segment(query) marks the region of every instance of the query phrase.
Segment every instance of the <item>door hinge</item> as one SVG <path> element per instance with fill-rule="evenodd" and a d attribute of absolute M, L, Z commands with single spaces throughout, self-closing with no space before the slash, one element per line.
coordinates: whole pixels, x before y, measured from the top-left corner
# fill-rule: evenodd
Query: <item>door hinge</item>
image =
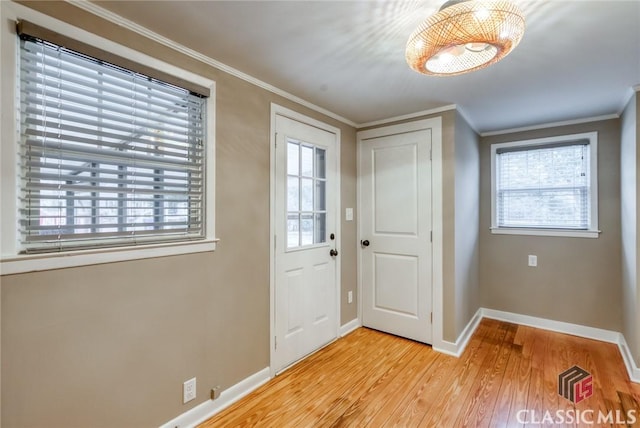
<path fill-rule="evenodd" d="M 274 135 L 274 142 L 276 149 L 277 147 L 277 134 L 278 136 L 277 131 Z"/>
<path fill-rule="evenodd" d="M 431 312 L 430 315 L 430 319 L 431 321 L 429 322 L 433 323 L 433 312 Z"/>
<path fill-rule="evenodd" d="M 430 162 L 432 159 L 432 151 L 430 148 Z"/>
<path fill-rule="evenodd" d="M 434 232 L 430 231 L 430 242 L 433 242 L 433 233 Z"/>
<path fill-rule="evenodd" d="M 274 336 L 274 349 L 277 349 L 277 336 Z"/>
<path fill-rule="evenodd" d="M 274 235 L 274 249 L 278 248 L 277 247 L 277 235 Z"/>

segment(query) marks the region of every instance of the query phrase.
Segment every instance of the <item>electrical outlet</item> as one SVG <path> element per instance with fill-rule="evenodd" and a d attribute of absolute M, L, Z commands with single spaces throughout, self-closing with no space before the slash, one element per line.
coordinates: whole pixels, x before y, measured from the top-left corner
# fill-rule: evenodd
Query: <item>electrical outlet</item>
<path fill-rule="evenodd" d="M 535 255 L 528 255 L 528 266 L 531 267 L 537 267 L 537 256 Z"/>
<path fill-rule="evenodd" d="M 189 380 L 188 380 L 183 383 L 183 404 L 188 402 L 196 398 L 196 379 L 195 377 Z"/>
<path fill-rule="evenodd" d="M 350 291 L 348 293 L 348 302 L 350 305 L 353 301 L 353 293 L 354 292 Z"/>

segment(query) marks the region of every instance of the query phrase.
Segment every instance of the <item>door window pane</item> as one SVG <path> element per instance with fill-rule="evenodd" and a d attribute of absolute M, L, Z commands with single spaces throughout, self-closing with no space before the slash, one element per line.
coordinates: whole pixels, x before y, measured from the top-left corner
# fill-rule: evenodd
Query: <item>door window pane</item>
<path fill-rule="evenodd" d="M 322 243 L 326 242 L 326 213 L 319 213 L 315 215 L 314 232 L 314 243 Z"/>
<path fill-rule="evenodd" d="M 313 192 L 314 194 L 313 185 L 313 179 L 303 178 L 301 180 L 301 211 L 313 211 Z"/>
<path fill-rule="evenodd" d="M 315 176 L 318 178 L 326 178 L 326 167 L 325 163 L 326 163 L 325 159 L 326 151 L 320 148 L 315 148 Z"/>
<path fill-rule="evenodd" d="M 292 142 L 288 142 L 287 147 L 288 152 L 287 153 L 287 173 L 290 175 L 299 175 L 299 148 L 300 148 L 299 144 Z"/>
<path fill-rule="evenodd" d="M 301 210 L 300 209 L 299 177 L 288 177 L 287 196 L 287 209 L 289 212 Z"/>
<path fill-rule="evenodd" d="M 313 154 L 314 150 L 313 147 L 303 146 L 301 148 L 301 175 L 305 177 L 313 177 Z"/>
<path fill-rule="evenodd" d="M 326 182 L 322 180 L 316 180 L 315 187 L 315 211 L 325 211 L 326 207 L 326 197 L 325 192 Z"/>
<path fill-rule="evenodd" d="M 314 242 L 314 235 L 313 214 L 302 214 L 301 219 L 300 225 L 301 233 L 301 246 L 312 245 Z"/>
<path fill-rule="evenodd" d="M 287 247 L 291 248 L 292 247 L 296 247 L 300 245 L 299 240 L 299 214 L 288 214 L 287 221 Z"/>

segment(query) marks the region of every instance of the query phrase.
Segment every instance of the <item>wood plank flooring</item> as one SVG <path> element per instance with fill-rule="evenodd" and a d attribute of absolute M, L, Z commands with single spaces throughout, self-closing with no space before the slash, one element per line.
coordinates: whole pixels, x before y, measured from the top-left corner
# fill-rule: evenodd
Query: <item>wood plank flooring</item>
<path fill-rule="evenodd" d="M 618 349 L 615 345 L 493 320 L 483 319 L 460 359 L 434 352 L 429 346 L 365 328 L 360 328 L 309 357 L 201 425 L 202 428 L 219 427 L 464 427 L 561 426 L 640 426 L 640 385 L 630 382 Z M 593 395 L 576 404 L 558 395 L 557 375 L 576 364 L 593 375 Z"/>

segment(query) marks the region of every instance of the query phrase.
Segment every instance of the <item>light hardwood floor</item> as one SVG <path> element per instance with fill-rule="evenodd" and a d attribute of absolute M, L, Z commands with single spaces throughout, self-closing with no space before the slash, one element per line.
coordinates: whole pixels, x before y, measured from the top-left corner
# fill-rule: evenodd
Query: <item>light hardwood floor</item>
<path fill-rule="evenodd" d="M 599 411 L 603 412 L 604 422 L 590 426 L 640 426 L 640 385 L 630 382 L 618 349 L 615 345 L 493 320 L 483 319 L 460 359 L 433 351 L 429 346 L 362 327 L 311 356 L 204 423 L 200 427 L 336 427 L 340 426 L 361 427 L 395 426 L 400 427 L 500 427 L 523 426 L 518 421 L 530 422 L 524 426 L 552 426 L 543 423 L 546 410 L 555 423 L 563 416 L 565 423 L 556 426 L 588 426 L 591 420 L 597 422 Z M 558 375 L 575 364 L 593 374 L 593 395 L 575 405 L 558 394 Z M 572 415 L 579 418 L 580 423 L 571 423 Z"/>

